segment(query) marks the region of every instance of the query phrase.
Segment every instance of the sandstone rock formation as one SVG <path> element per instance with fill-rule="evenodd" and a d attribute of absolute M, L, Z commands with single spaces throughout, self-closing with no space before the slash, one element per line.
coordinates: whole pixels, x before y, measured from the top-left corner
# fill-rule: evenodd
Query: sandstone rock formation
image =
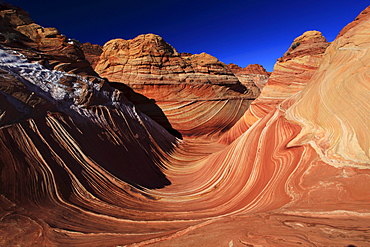
<path fill-rule="evenodd" d="M 95 68 L 99 60 L 100 56 L 103 51 L 103 50 L 101 46 L 96 44 L 92 44 L 89 42 L 85 43 L 82 43 L 79 45 L 84 53 L 84 54 L 86 58 L 90 63 L 93 68 Z"/>
<path fill-rule="evenodd" d="M 230 128 L 243 114 L 253 99 L 257 98 L 259 91 L 254 83 L 245 88 L 227 66 L 214 57 L 206 53 L 198 54 L 179 53 L 159 36 L 152 34 L 145 34 L 131 40 L 115 39 L 106 43 L 103 48 L 103 52 L 95 69 L 101 77 L 107 78 L 111 82 L 117 82 L 126 84 L 147 98 L 152 99 L 163 111 L 170 124 L 183 135 L 192 136 L 216 135 Z M 145 111 L 149 108 L 144 105 L 142 109 L 147 115 L 154 115 L 149 111 Z M 118 88 L 119 84 L 111 84 Z M 159 123 L 164 122 L 159 119 Z"/>
<path fill-rule="evenodd" d="M 162 37 L 152 34 L 145 34 L 137 37 L 131 40 L 115 39 L 108 42 L 104 45 L 101 57 L 96 69 L 100 76 L 108 78 L 111 81 L 124 83 L 128 85 L 157 84 L 162 84 L 191 83 L 195 84 L 204 83 L 210 83 L 218 85 L 233 85 L 239 83 L 238 80 L 228 68 L 216 58 L 206 53 L 192 55 L 188 57 L 182 56 L 170 45 L 164 41 Z"/>
<path fill-rule="evenodd" d="M 259 97 L 260 91 L 266 84 L 269 77 L 271 73 L 267 72 L 263 67 L 262 65 L 256 64 L 251 64 L 244 68 L 239 67 L 238 65 L 233 64 L 229 64 L 227 65 L 230 69 L 244 86 L 251 91 L 252 91 L 255 96 L 255 97 Z"/>
<path fill-rule="evenodd" d="M 248 110 L 236 125 L 230 130 L 228 134 L 223 136 L 221 142 L 229 143 L 246 131 L 249 128 L 258 120 L 264 117 L 269 113 L 275 110 L 278 105 L 284 100 L 293 95 L 301 91 L 316 71 L 322 60 L 325 51 L 329 44 L 319 31 L 308 31 L 295 39 L 290 47 L 283 57 L 281 57 L 275 65 L 274 70 L 268 80 L 259 97 L 253 102 Z"/>
<path fill-rule="evenodd" d="M 369 6 L 355 23 L 348 28 L 326 49 L 327 43 L 321 41 L 321 53 L 305 45 L 310 54 L 298 50 L 291 59 L 279 61 L 263 93 L 273 97 L 259 113 L 257 120 L 238 134 L 232 130 L 224 134 L 229 140 L 222 143 L 205 138 L 179 140 L 143 113 L 123 95 L 142 97 L 127 89 L 123 92 L 109 87 L 107 81 L 97 76 L 86 76 L 51 69 L 33 61 L 5 41 L 0 48 L 0 244 L 4 246 L 329 246 L 368 246 L 370 237 L 370 195 L 367 191 L 370 185 L 369 139 L 370 91 L 368 80 L 370 52 L 370 29 Z M 297 49 L 309 39 L 318 40 L 319 32 L 304 33 Z M 282 78 L 291 78 L 296 95 L 285 91 L 283 85 L 290 85 Z M 312 67 L 306 76 L 301 78 L 298 74 L 307 63 Z M 187 94 L 197 94 L 191 97 L 205 97 L 197 91 L 185 90 Z M 227 86 L 209 85 L 227 91 Z M 269 87 L 278 89 L 275 94 L 269 91 Z"/>
<path fill-rule="evenodd" d="M 345 166 L 349 161 L 353 165 L 358 163 L 358 167 L 368 167 L 370 150 L 370 120 L 369 116 L 370 102 L 370 86 L 368 82 L 369 76 L 370 58 L 367 54 L 369 46 L 366 36 L 370 26 L 370 22 L 366 19 L 356 23 L 355 27 L 341 33 L 340 37 L 328 48 L 320 67 L 311 79 L 318 83 L 310 83 L 294 98 L 295 102 L 287 112 L 287 118 L 299 124 L 302 128 L 300 134 L 289 144 L 292 146 L 306 143 L 310 143 L 320 155 L 322 160 L 331 164 Z"/>
<path fill-rule="evenodd" d="M 270 76 L 271 73 L 267 72 L 265 68 L 261 65 L 257 64 L 251 64 L 244 68 L 242 68 L 239 66 L 231 63 L 227 65 L 234 74 L 257 74 L 261 75 Z"/>
<path fill-rule="evenodd" d="M 45 28 L 33 22 L 26 11 L 3 2 L 0 5 L 0 43 L 13 48 L 14 50 L 21 51 L 32 61 L 38 61 L 48 68 L 83 75 L 97 75 L 94 71 L 87 60 L 86 60 L 82 51 L 74 42 L 63 35 L 55 28 Z"/>

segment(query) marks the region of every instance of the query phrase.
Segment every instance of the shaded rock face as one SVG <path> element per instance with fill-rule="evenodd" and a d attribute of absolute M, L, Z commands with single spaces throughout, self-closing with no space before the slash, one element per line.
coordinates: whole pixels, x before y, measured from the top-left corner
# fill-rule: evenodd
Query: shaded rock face
<path fill-rule="evenodd" d="M 153 99 L 162 110 L 171 125 L 183 135 L 195 137 L 220 134 L 230 128 L 242 115 L 259 93 L 257 86 L 252 82 L 247 87 L 241 84 L 238 79 L 227 66 L 214 57 L 205 53 L 199 54 L 179 53 L 159 36 L 152 34 L 145 34 L 130 40 L 116 39 L 108 42 L 104 45 L 100 60 L 95 68 L 101 77 L 105 77 L 111 82 L 123 83 L 131 87 L 138 93 L 149 99 Z M 147 103 L 142 109 L 150 109 Z M 151 116 L 155 115 L 149 111 L 145 113 Z M 117 88 L 119 84 L 111 84 Z M 166 123 L 157 118 L 162 124 Z"/>
<path fill-rule="evenodd" d="M 123 93 L 110 87 L 107 81 L 98 77 L 84 57 L 82 50 L 76 45 L 53 28 L 44 28 L 34 23 L 23 10 L 2 2 L 0 7 L 2 43 L 0 47 L 0 147 L 1 193 L 1 214 L 16 207 L 14 203 L 25 205 L 51 202 L 55 196 L 62 200 L 69 200 L 77 187 L 81 185 L 86 193 L 93 195 L 100 193 L 94 186 L 101 177 L 111 176 L 120 180 L 121 186 L 132 185 L 132 192 L 136 188 L 158 188 L 171 184 L 161 170 L 160 159 L 166 152 L 172 151 L 178 140 L 154 121 L 136 109 Z M 0 245 L 13 245 L 6 238 Z M 23 221 L 33 225 L 34 221 L 30 219 Z M 56 185 L 47 184 L 55 178 Z M 39 188 L 37 193 L 31 192 L 35 188 Z M 29 188 L 24 190 L 19 193 L 19 188 Z M 11 204 L 5 197 L 12 199 Z M 35 179 L 41 175 L 41 180 Z M 3 206 L 8 204 L 10 208 Z"/>
<path fill-rule="evenodd" d="M 229 64 L 227 65 L 230 69 L 244 86 L 251 91 L 252 91 L 256 98 L 258 97 L 262 89 L 265 85 L 271 73 L 267 72 L 263 67 L 262 65 L 256 64 L 251 64 L 244 68 L 239 67 L 238 65 L 233 64 Z"/>
<path fill-rule="evenodd" d="M 370 113 L 369 96 L 370 22 L 368 9 L 363 12 L 361 19 L 331 44 L 323 54 L 310 54 L 320 63 L 306 82 L 301 76 L 303 61 L 311 61 L 307 54 L 277 63 L 275 79 L 262 90 L 279 102 L 256 121 L 226 145 L 211 139 L 190 139 L 178 140 L 127 100 L 126 96 L 139 101 L 148 101 L 128 89 L 114 90 L 100 77 L 86 76 L 50 69 L 28 58 L 10 44 L 1 46 L 0 57 L 0 246 L 246 246 L 368 246 L 370 233 L 370 198 L 369 125 Z M 214 101 L 224 105 L 223 120 L 235 114 L 236 108 L 227 108 L 232 94 L 225 86 L 205 84 L 185 84 L 184 89 L 189 98 L 197 98 L 191 105 L 201 102 L 212 108 L 204 98 L 213 97 Z M 270 86 L 278 89 L 278 74 L 288 77 L 289 72 L 299 83 L 301 90 L 294 94 L 276 90 L 275 95 L 267 90 Z M 162 97 L 172 97 L 173 104 L 183 102 L 175 90 L 160 91 L 162 85 L 153 84 L 151 93 L 157 92 Z M 194 121 L 190 106 L 185 112 L 189 122 Z M 212 132 L 211 125 L 204 124 L 204 131 Z M 208 119 L 217 113 L 210 109 Z M 228 95 L 227 101 L 218 95 Z M 222 135 L 230 137 L 230 131 Z M 200 109 L 195 104 L 193 111 Z"/>
<path fill-rule="evenodd" d="M 142 144 L 139 140 L 148 138 L 147 128 L 157 128 L 158 134 L 166 136 L 163 144 L 171 149 L 175 139 L 152 120 L 136 111 L 134 106 L 125 98 L 121 92 L 113 89 L 102 78 L 81 77 L 77 75 L 48 69 L 37 63 L 32 63 L 24 56 L 7 48 L 2 48 L 0 55 L 0 69 L 3 76 L 0 80 L 1 97 L 2 103 L 0 110 L 1 114 L 1 127 L 3 142 L 10 141 L 13 133 L 5 134 L 10 130 L 19 128 L 25 131 L 23 137 L 26 143 L 28 137 L 36 146 L 40 144 L 34 141 L 44 139 L 50 145 L 56 141 L 63 145 L 79 145 L 78 150 L 68 150 L 63 159 L 68 157 L 70 169 L 74 169 L 86 162 L 93 162 L 103 157 L 97 154 L 106 152 L 102 146 L 110 147 L 111 151 L 116 150 L 122 154 L 127 153 L 121 158 L 128 159 L 129 152 L 136 152 L 130 147 L 125 147 L 121 140 L 125 134 L 127 142 L 131 137 L 131 141 L 136 140 Z M 118 173 L 121 161 L 109 161 L 106 156 L 103 162 L 96 161 L 103 168 L 123 179 L 126 175 Z M 135 180 L 128 179 L 133 185 L 148 186 L 148 180 Z M 73 157 L 75 151 L 91 153 L 84 158 Z M 45 155 L 53 151 L 41 146 L 39 152 Z M 25 157 L 14 156 L 14 160 L 19 161 Z M 3 158 L 3 164 L 8 164 L 9 160 Z M 122 122 L 122 118 L 129 118 L 126 123 Z M 147 121 L 151 122 L 150 126 L 144 127 Z M 35 164 L 42 161 L 34 160 Z M 69 135 L 70 140 L 64 139 Z M 89 142 L 94 143 L 91 147 Z M 33 130 L 32 134 L 27 132 Z M 128 131 L 132 135 L 127 135 Z"/>
<path fill-rule="evenodd" d="M 94 44 L 87 42 L 88 43 L 83 43 L 79 44 L 80 47 L 84 53 L 86 60 L 88 60 L 93 68 L 95 68 L 99 60 L 100 56 L 103 51 L 102 46 L 95 44 Z"/>

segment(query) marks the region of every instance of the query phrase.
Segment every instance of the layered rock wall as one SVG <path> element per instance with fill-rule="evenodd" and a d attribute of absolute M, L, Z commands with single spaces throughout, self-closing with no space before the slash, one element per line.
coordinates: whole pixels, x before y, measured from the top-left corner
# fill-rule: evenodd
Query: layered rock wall
<path fill-rule="evenodd" d="M 152 34 L 145 34 L 130 40 L 116 39 L 110 41 L 104 45 L 103 52 L 95 69 L 101 76 L 106 78 L 110 81 L 126 84 L 145 97 L 154 101 L 161 109 L 171 125 L 183 135 L 195 137 L 210 135 L 218 135 L 231 127 L 242 115 L 259 92 L 257 86 L 253 83 L 247 87 L 243 86 L 229 68 L 214 57 L 206 53 L 196 54 L 179 53 L 159 36 Z M 156 113 L 143 111 L 152 116 Z M 119 84 L 114 84 L 116 88 L 120 88 Z M 143 105 L 142 109 L 149 108 Z"/>
<path fill-rule="evenodd" d="M 232 128 L 228 134 L 219 141 L 228 143 L 239 136 L 249 128 L 258 120 L 264 117 L 270 112 L 274 111 L 279 104 L 284 100 L 302 90 L 321 64 L 324 53 L 329 44 L 319 31 L 308 31 L 295 39 L 283 57 L 281 57 L 275 65 L 274 70 L 268 80 L 266 86 L 264 86 L 259 97 L 252 103 L 250 107 L 238 123 Z"/>
<path fill-rule="evenodd" d="M 96 76 L 96 74 L 85 57 L 83 52 L 74 41 L 61 34 L 56 28 L 45 28 L 33 22 L 28 13 L 21 9 L 3 2 L 0 5 L 0 43 L 4 45 L 9 46 L 16 50 L 20 51 L 27 56 L 29 60 L 39 62 L 48 68 L 83 75 L 91 75 Z"/>
<path fill-rule="evenodd" d="M 260 95 L 262 89 L 266 84 L 271 73 L 267 72 L 261 65 L 257 64 L 251 64 L 244 68 L 239 67 L 238 65 L 232 64 L 231 64 L 226 65 L 228 66 L 238 79 L 245 87 L 251 91 L 252 91 L 256 98 Z"/>
<path fill-rule="evenodd" d="M 262 65 L 256 64 L 251 64 L 244 68 L 241 68 L 240 66 L 231 63 L 227 65 L 234 74 L 257 74 L 261 75 L 270 76 L 271 73 L 266 71 L 266 70 Z"/>
<path fill-rule="evenodd" d="M 233 74 L 223 63 L 219 62 L 217 58 L 205 53 L 188 56 L 182 56 L 170 45 L 163 40 L 160 36 L 152 34 L 145 34 L 137 37 L 131 40 L 115 39 L 108 42 L 104 45 L 101 57 L 95 69 L 102 77 L 106 77 L 113 82 L 121 82 L 128 85 L 143 84 L 174 84 L 178 83 L 199 84 L 203 84 L 208 83 L 220 85 L 233 85 L 239 83 L 237 78 Z"/>

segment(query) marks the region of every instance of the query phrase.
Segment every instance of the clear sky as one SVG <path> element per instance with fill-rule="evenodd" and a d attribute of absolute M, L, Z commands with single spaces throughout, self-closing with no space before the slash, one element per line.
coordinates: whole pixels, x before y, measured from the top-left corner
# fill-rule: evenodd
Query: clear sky
<path fill-rule="evenodd" d="M 235 63 L 242 67 L 256 63 L 262 64 L 268 71 L 272 71 L 277 58 L 281 57 L 290 45 L 294 38 L 309 30 L 316 30 L 321 31 L 328 41 L 332 41 L 343 27 L 354 19 L 364 9 L 370 4 L 370 0 L 281 0 L 277 1 L 269 0 L 227 0 L 103 0 L 97 1 L 83 0 L 5 0 L 5 2 L 18 6 L 30 13 L 32 19 L 37 23 L 45 27 L 55 27 L 63 34 L 70 38 L 102 45 L 109 40 L 115 38 L 131 39 L 140 34 L 151 33 L 160 35 L 180 52 L 198 53 L 205 52 L 214 56 L 224 63 Z"/>

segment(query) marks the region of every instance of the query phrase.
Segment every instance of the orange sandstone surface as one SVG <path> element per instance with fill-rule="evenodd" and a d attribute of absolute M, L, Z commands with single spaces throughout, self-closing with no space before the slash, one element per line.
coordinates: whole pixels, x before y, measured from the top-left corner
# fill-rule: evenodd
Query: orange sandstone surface
<path fill-rule="evenodd" d="M 174 49 L 162 43 L 167 50 L 151 52 L 144 58 L 133 57 L 130 63 L 121 64 L 121 60 L 130 59 L 131 49 L 120 49 L 132 41 L 120 41 L 114 54 L 121 54 L 111 72 L 109 66 L 97 71 L 104 79 L 96 75 L 59 70 L 44 66 L 49 59 L 54 61 L 55 57 L 43 57 L 43 61 L 32 59 L 41 51 L 24 48 L 37 45 L 31 41 L 18 41 L 17 45 L 4 40 L 0 49 L 0 246 L 241 246 L 366 246 L 370 244 L 370 180 L 369 141 L 370 97 L 368 61 L 370 57 L 370 22 L 367 8 L 353 24 L 349 26 L 329 45 L 318 31 L 310 31 L 297 38 L 291 47 L 275 66 L 274 71 L 259 97 L 240 119 L 243 103 L 248 107 L 251 96 L 231 72 L 221 73 L 217 78 L 215 71 L 225 67 L 207 54 L 193 58 L 199 63 L 189 67 L 183 60 L 196 55 L 176 54 Z M 168 50 L 173 51 L 176 65 L 170 64 L 177 72 L 182 66 L 195 72 L 181 72 L 173 79 L 155 65 L 152 73 L 147 73 L 150 63 L 166 56 Z M 14 7 L 0 3 L 2 14 L 14 11 Z M 105 66 L 109 58 L 102 55 L 100 63 Z M 151 41 L 161 41 L 158 36 L 149 35 Z M 182 78 L 191 78 L 198 81 L 182 81 Z M 136 79 L 129 84 L 130 75 Z M 202 112 L 208 116 L 201 120 Z M 208 73 L 210 82 L 205 81 Z"/>
<path fill-rule="evenodd" d="M 152 34 L 144 34 L 131 40 L 115 39 L 108 42 L 104 45 L 100 59 L 95 68 L 100 76 L 106 78 L 112 83 L 111 85 L 121 90 L 125 89 L 127 85 L 143 96 L 157 105 L 163 112 L 171 126 L 185 136 L 216 136 L 216 138 L 222 133 L 232 127 L 248 108 L 250 104 L 259 94 L 259 89 L 253 81 L 247 85 L 243 85 L 227 66 L 211 55 L 204 53 L 192 55 L 187 53 L 179 53 L 160 36 Z M 145 102 L 140 101 L 140 106 L 143 111 L 150 116 L 155 115 Z"/>
<path fill-rule="evenodd" d="M 227 134 L 222 137 L 221 142 L 229 143 L 246 131 L 249 128 L 258 120 L 262 118 L 272 111 L 276 109 L 281 102 L 291 96 L 301 91 L 315 72 L 320 64 L 322 60 L 325 51 L 329 44 L 319 31 L 308 31 L 303 34 L 294 40 L 291 46 L 282 58 L 278 59 L 278 62 L 275 64 L 274 69 L 266 84 L 263 88 L 259 96 L 251 105 L 240 120 L 233 127 Z"/>

